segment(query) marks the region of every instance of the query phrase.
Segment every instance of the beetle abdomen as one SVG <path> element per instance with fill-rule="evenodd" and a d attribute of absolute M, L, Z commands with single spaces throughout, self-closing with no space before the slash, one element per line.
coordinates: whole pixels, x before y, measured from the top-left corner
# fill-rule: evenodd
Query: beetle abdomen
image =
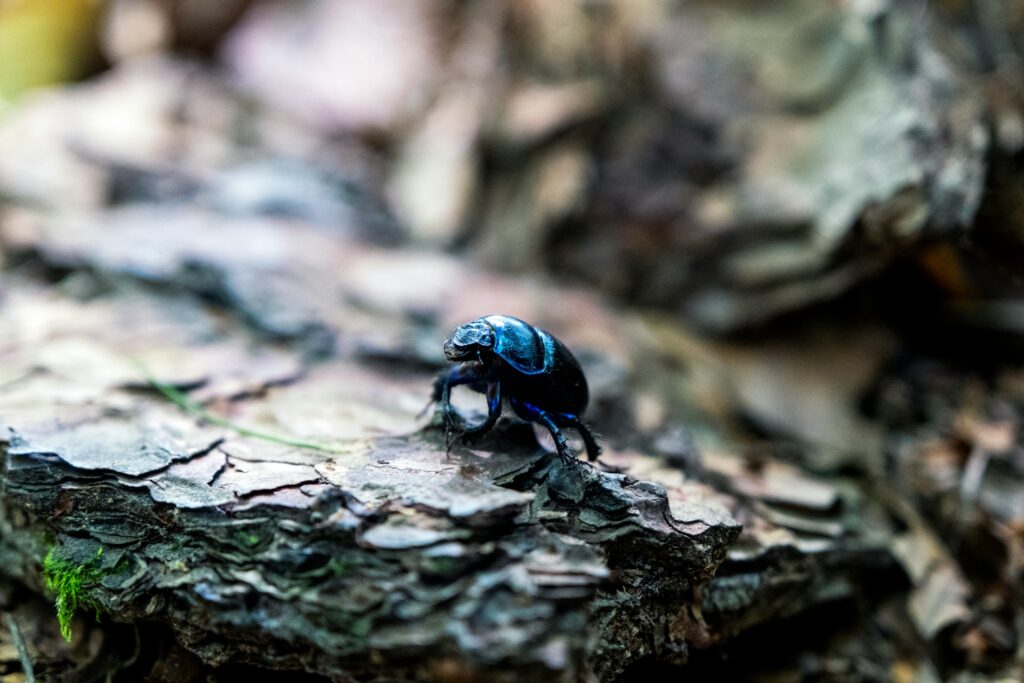
<path fill-rule="evenodd" d="M 531 374 L 518 372 L 514 367 L 501 375 L 507 390 L 506 395 L 524 398 L 537 407 L 552 413 L 582 415 L 587 405 L 589 398 L 587 382 L 580 366 L 567 347 L 555 338 L 541 331 L 550 342 L 549 361 L 545 372 Z"/>

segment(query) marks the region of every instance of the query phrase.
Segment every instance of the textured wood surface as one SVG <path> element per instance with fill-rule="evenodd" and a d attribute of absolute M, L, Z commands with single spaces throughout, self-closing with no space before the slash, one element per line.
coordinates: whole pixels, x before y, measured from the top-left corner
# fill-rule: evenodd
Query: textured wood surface
<path fill-rule="evenodd" d="M 6 431 L 2 552 L 4 572 L 39 588 L 41 559 L 50 549 L 69 562 L 97 562 L 104 579 L 89 589 L 106 620 L 165 622 L 180 641 L 209 664 L 240 662 L 354 678 L 416 676 L 424 667 L 453 665 L 499 677 L 611 678 L 640 661 L 685 662 L 691 654 L 757 624 L 854 591 L 857 572 L 886 562 L 884 546 L 865 541 L 857 515 L 838 489 L 780 464 L 750 471 L 727 453 L 696 460 L 665 425 L 645 426 L 627 399 L 637 387 L 651 387 L 657 402 L 677 400 L 685 372 L 644 339 L 655 329 L 585 293 L 480 273 L 451 258 L 383 250 L 286 221 L 218 222 L 199 214 L 205 233 L 183 240 L 177 216 L 160 211 L 102 215 L 81 224 L 19 231 L 7 244 L 27 265 L 6 277 L 2 303 L 4 363 L 0 408 Z M 622 475 L 564 463 L 539 446 L 529 426 L 506 421 L 473 451 L 459 445 L 447 455 L 438 423 L 417 416 L 426 400 L 445 334 L 481 301 L 545 325 L 577 349 L 592 380 L 591 421 L 605 434 L 607 463 L 626 467 Z M 153 385 L 187 397 L 188 407 L 171 400 Z M 781 501 L 791 512 L 773 516 L 769 507 Z M 59 287 L 45 281 L 60 272 Z"/>

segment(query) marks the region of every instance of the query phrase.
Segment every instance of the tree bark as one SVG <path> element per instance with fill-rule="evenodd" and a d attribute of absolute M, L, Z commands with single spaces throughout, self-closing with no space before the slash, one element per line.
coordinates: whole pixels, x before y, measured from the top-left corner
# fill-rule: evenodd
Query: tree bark
<path fill-rule="evenodd" d="M 612 680 L 642 662 L 678 663 L 748 628 L 857 591 L 857 576 L 887 564 L 888 552 L 862 529 L 862 512 L 835 487 L 776 464 L 758 470 L 734 469 L 730 457 L 684 458 L 673 464 L 640 445 L 648 439 L 630 423 L 612 358 L 633 343 L 634 324 L 592 297 L 518 280 L 495 280 L 451 261 L 443 285 L 490 294 L 524 316 L 523 290 L 539 294 L 566 327 L 596 335 L 581 354 L 593 383 L 595 423 L 608 426 L 605 458 L 626 473 L 567 463 L 538 447 L 529 427 L 505 421 L 473 451 L 458 444 L 447 454 L 443 430 L 415 416 L 427 397 L 440 346 L 444 324 L 423 325 L 404 311 L 419 294 L 420 258 L 343 242 L 288 225 L 266 224 L 249 232 L 249 244 L 226 261 L 210 240 L 191 243 L 188 268 L 174 248 L 182 235 L 140 220 L 122 225 L 112 215 L 102 227 L 21 234 L 14 251 L 34 262 L 79 273 L 81 291 L 60 292 L 25 274 L 7 276 L 4 316 L 21 322 L 6 333 L 9 378 L 0 394 L 0 409 L 8 434 L 4 452 L 1 563 L 4 573 L 41 591 L 44 555 L 100 571 L 102 578 L 83 588 L 106 620 L 166 623 L 181 643 L 211 666 L 237 661 L 270 668 L 304 670 L 346 680 L 435 678 L 450 670 L 474 672 L 489 679 Z M 290 244 L 328 265 L 355 258 L 392 269 L 366 287 L 351 268 L 317 268 L 317 259 L 274 262 L 274 270 L 240 279 L 235 269 L 253 269 L 258 239 Z M 379 297 L 371 307 L 332 309 L 321 301 L 326 289 L 348 303 L 368 293 Z M 462 316 L 443 295 L 432 301 L 435 321 Z M 306 317 L 283 333 L 281 310 Z M 790 517 L 769 514 L 772 500 L 791 507 Z M 236 287 L 260 280 L 263 296 Z M 331 336 L 332 355 L 323 355 L 325 329 Z"/>

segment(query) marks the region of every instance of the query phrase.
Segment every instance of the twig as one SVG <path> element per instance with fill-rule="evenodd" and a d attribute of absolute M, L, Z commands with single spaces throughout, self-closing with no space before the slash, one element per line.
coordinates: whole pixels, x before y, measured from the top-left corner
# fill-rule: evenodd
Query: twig
<path fill-rule="evenodd" d="M 134 364 L 138 367 L 146 382 L 172 402 L 187 412 L 192 413 L 207 423 L 233 430 L 242 435 L 284 445 L 332 453 L 336 453 L 340 450 L 323 444 L 303 440 L 298 438 L 263 432 L 239 425 L 212 413 L 200 404 L 190 399 L 183 393 L 176 388 L 158 380 L 149 373 L 139 360 L 133 359 Z"/>
<path fill-rule="evenodd" d="M 9 612 L 4 612 L 4 621 L 12 637 L 13 642 L 17 651 L 25 677 L 27 683 L 35 683 L 35 679 L 32 662 L 21 634 L 21 631 L 13 617 Z"/>

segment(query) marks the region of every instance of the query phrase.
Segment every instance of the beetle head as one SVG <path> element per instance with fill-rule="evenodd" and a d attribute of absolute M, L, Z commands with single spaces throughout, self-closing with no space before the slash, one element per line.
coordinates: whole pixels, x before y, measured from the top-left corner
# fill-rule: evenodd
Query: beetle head
<path fill-rule="evenodd" d="M 479 350 L 494 348 L 494 333 L 490 326 L 478 319 L 456 328 L 451 338 L 444 343 L 444 351 L 446 358 L 450 361 L 463 361 L 475 358 Z"/>

